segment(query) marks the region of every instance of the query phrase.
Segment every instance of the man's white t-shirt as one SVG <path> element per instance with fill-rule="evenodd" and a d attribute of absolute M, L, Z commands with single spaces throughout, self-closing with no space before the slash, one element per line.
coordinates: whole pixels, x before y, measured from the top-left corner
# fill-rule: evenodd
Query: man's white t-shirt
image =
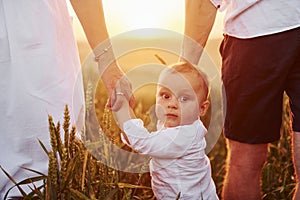
<path fill-rule="evenodd" d="M 214 5 L 219 8 L 220 11 L 225 11 L 224 26 L 224 33 L 231 36 L 239 38 L 250 38 L 272 34 L 290 30 L 295 28 L 300 27 L 300 0 L 210 0 Z"/>

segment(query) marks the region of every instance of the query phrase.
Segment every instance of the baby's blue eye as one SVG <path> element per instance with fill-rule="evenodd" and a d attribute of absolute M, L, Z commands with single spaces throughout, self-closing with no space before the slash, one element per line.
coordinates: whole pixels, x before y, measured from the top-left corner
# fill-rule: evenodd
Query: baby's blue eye
<path fill-rule="evenodd" d="M 185 96 L 181 96 L 179 99 L 180 102 L 184 102 L 188 101 L 188 97 Z"/>

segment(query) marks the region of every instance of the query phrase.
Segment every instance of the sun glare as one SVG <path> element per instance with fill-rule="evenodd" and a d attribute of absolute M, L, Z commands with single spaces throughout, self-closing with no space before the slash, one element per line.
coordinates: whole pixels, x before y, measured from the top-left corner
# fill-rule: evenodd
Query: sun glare
<path fill-rule="evenodd" d="M 114 36 L 119 34 L 128 31 L 145 28 L 157 28 L 166 29 L 180 33 L 183 33 L 184 25 L 184 0 L 125 0 L 102 0 L 103 3 L 107 28 L 110 36 Z M 85 38 L 83 31 L 79 22 L 68 0 L 70 13 L 73 17 L 73 25 L 77 39 L 81 40 Z M 221 28 L 223 16 L 218 13 L 214 27 L 210 35 L 210 38 L 220 38 L 222 34 Z"/>
<path fill-rule="evenodd" d="M 104 0 L 103 2 L 108 29 L 110 33 L 114 34 L 137 29 L 146 28 L 160 28 L 173 30 L 178 32 L 182 32 L 183 28 L 184 10 L 184 1 L 170 0 L 153 0 L 149 1 L 143 0 Z"/>

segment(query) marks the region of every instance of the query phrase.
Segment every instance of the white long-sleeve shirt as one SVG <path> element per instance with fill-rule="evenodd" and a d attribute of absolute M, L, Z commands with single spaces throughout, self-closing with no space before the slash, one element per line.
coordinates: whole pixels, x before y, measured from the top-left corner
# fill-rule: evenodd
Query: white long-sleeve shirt
<path fill-rule="evenodd" d="M 150 155 L 152 158 L 150 162 L 150 171 L 152 178 L 152 188 L 155 195 L 159 200 L 175 199 L 179 192 L 181 193 L 181 199 L 197 200 L 202 199 L 218 199 L 214 183 L 211 177 L 211 173 L 210 162 L 204 151 L 206 146 L 205 138 L 204 137 L 207 131 L 206 129 L 200 120 L 196 120 L 193 124 L 169 128 L 162 129 L 158 131 L 150 133 L 144 128 L 143 123 L 140 119 L 132 119 L 123 124 L 124 131 L 129 141 L 131 147 L 142 154 Z"/>
<path fill-rule="evenodd" d="M 220 7 L 221 11 L 225 10 L 226 11 L 224 19 L 224 33 L 238 38 L 250 38 L 272 34 L 290 30 L 294 28 L 300 27 L 300 0 L 210 0 L 215 6 Z"/>

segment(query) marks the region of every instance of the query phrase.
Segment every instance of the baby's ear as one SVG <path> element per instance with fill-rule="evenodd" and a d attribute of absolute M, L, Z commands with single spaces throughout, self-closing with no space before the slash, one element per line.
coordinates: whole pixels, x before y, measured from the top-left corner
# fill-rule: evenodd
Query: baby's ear
<path fill-rule="evenodd" d="M 204 116 L 206 113 L 210 105 L 210 102 L 207 100 L 203 102 L 202 103 L 200 106 L 199 110 L 200 116 Z"/>

